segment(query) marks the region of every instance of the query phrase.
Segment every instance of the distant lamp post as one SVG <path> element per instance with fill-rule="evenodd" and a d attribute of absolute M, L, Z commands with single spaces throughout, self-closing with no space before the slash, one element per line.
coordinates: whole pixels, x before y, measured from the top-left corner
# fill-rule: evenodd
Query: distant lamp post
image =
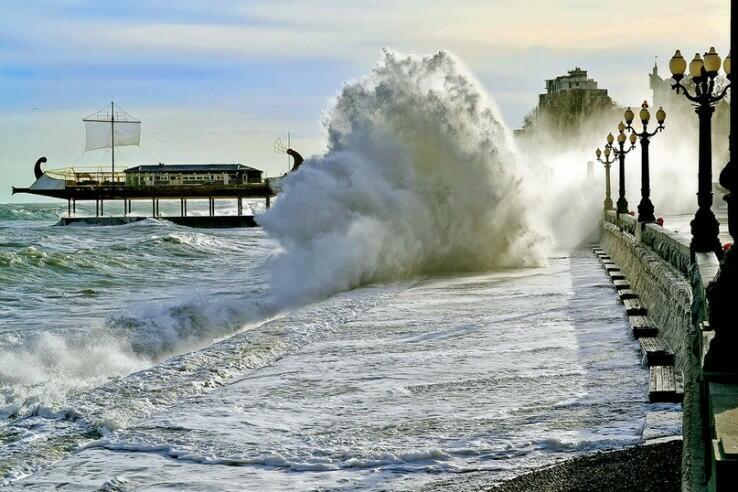
<path fill-rule="evenodd" d="M 617 214 L 626 214 L 629 212 L 628 207 L 628 203 L 625 196 L 625 155 L 635 148 L 636 138 L 632 133 L 630 137 L 630 147 L 625 151 L 626 136 L 624 132 L 625 126 L 622 121 L 618 126 L 619 132 L 617 142 L 619 149 L 614 147 L 615 137 L 610 133 L 607 137 L 607 149 L 612 149 L 615 155 L 619 160 L 619 196 L 616 210 Z"/>
<path fill-rule="evenodd" d="M 696 252 L 715 252 L 720 256 L 722 252 L 719 236 L 719 224 L 711 209 L 713 201 L 712 180 L 711 119 L 717 103 L 726 96 L 730 83 L 726 85 L 721 92 L 715 95 L 715 80 L 721 65 L 721 59 L 713 47 L 701 58 L 698 52 L 688 66 L 678 49 L 669 64 L 675 83 L 671 86 L 678 94 L 682 94 L 694 104 L 699 121 L 698 209 L 691 223 L 692 239 L 691 249 Z M 694 84 L 694 95 L 681 83 L 687 68 L 691 79 Z M 730 60 L 726 57 L 725 71 L 730 76 Z"/>
<path fill-rule="evenodd" d="M 640 143 L 642 155 L 641 190 L 641 200 L 638 206 L 638 221 L 644 223 L 657 221 L 654 214 L 654 206 L 650 199 L 650 183 L 649 150 L 650 138 L 660 131 L 664 130 L 664 122 L 667 115 L 661 106 L 656 113 L 656 118 L 658 125 L 653 132 L 648 132 L 648 124 L 651 116 L 649 111 L 647 102 L 644 101 L 638 116 L 642 124 L 642 131 L 638 133 L 632 125 L 635 115 L 631 109 L 627 108 L 624 115 L 627 130 L 631 131 L 631 139 L 634 136 L 640 138 Z"/>
<path fill-rule="evenodd" d="M 604 206 L 605 213 L 614 209 L 611 197 L 611 176 L 610 172 L 611 166 L 615 161 L 614 159 L 610 160 L 611 152 L 610 147 L 605 147 L 604 155 L 605 159 L 602 159 L 603 153 L 598 146 L 595 153 L 597 160 L 604 165 L 606 176 L 606 182 Z"/>

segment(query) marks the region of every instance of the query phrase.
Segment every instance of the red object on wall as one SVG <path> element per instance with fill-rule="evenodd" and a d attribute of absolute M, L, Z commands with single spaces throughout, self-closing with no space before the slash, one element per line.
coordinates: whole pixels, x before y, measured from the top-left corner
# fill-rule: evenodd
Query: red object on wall
<path fill-rule="evenodd" d="M 656 221 L 657 224 L 663 227 L 664 223 L 664 221 L 663 217 L 659 217 Z"/>

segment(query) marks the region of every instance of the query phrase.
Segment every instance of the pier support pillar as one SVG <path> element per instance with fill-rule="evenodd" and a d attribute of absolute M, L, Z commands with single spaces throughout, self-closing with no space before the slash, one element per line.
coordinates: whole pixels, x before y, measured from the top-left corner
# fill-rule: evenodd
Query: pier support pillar
<path fill-rule="evenodd" d="M 187 216 L 187 200 L 186 198 L 182 199 L 184 200 L 184 216 Z"/>
<path fill-rule="evenodd" d="M 100 215 L 103 216 L 104 216 L 104 211 L 103 207 L 104 202 L 101 198 L 100 203 Z"/>
<path fill-rule="evenodd" d="M 160 215 L 160 204 L 159 199 L 157 199 L 155 200 L 156 210 L 156 216 L 159 217 Z"/>
<path fill-rule="evenodd" d="M 180 199 L 180 216 L 183 217 L 184 215 L 184 199 L 182 196 Z"/>
<path fill-rule="evenodd" d="M 68 216 L 71 216 L 71 199 L 68 199 Z"/>
<path fill-rule="evenodd" d="M 270 208 L 270 204 L 271 200 L 269 195 L 266 195 L 265 204 L 266 204 L 266 208 L 268 209 Z"/>
<path fill-rule="evenodd" d="M 124 199 L 123 202 L 123 215 L 126 216 L 127 216 L 128 211 L 127 200 L 128 199 Z"/>
<path fill-rule="evenodd" d="M 156 217 L 156 199 L 152 198 L 152 216 L 155 217 Z"/>
<path fill-rule="evenodd" d="M 72 200 L 72 212 L 75 216 L 76 214 L 76 200 L 74 197 Z"/>
<path fill-rule="evenodd" d="M 99 199 L 97 199 L 95 200 L 96 208 L 96 217 L 99 217 L 100 213 L 99 209 L 100 207 Z"/>
<path fill-rule="evenodd" d="M 128 211 L 129 215 L 131 213 L 131 209 L 132 203 L 131 199 L 128 199 Z"/>
<path fill-rule="evenodd" d="M 209 198 L 209 215 L 212 216 L 214 215 L 214 198 L 210 197 L 212 198 Z"/>
<path fill-rule="evenodd" d="M 238 197 L 237 200 L 237 212 L 238 216 L 242 216 L 243 210 L 243 208 L 242 197 Z"/>

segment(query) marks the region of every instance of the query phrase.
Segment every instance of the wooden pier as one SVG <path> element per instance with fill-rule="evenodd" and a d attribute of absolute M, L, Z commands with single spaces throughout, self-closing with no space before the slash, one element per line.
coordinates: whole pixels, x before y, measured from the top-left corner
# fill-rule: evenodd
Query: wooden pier
<path fill-rule="evenodd" d="M 34 194 L 67 200 L 67 216 L 59 221 L 58 225 L 120 225 L 138 221 L 147 217 L 132 216 L 133 201 L 150 203 L 151 214 L 145 216 L 165 219 L 178 224 L 193 227 L 254 227 L 258 225 L 252 215 L 244 215 L 243 199 L 263 199 L 266 207 L 270 207 L 272 197 L 276 196 L 275 183 L 278 189 L 280 178 L 261 179 L 262 171 L 238 164 L 192 165 L 168 165 L 140 166 L 128 169 L 123 173 L 101 172 L 81 172 L 76 169 L 44 172 L 39 167 L 46 159 L 40 158 L 35 169 L 37 180 L 30 188 L 13 187 L 12 192 Z M 216 216 L 216 200 L 235 200 L 237 212 L 235 216 Z M 79 201 L 95 201 L 95 217 L 76 217 L 77 205 Z M 208 214 L 193 216 L 187 212 L 191 200 L 208 200 Z M 179 214 L 163 216 L 160 210 L 160 200 L 179 201 Z M 112 202 L 122 202 L 123 216 L 105 216 L 105 206 Z"/>

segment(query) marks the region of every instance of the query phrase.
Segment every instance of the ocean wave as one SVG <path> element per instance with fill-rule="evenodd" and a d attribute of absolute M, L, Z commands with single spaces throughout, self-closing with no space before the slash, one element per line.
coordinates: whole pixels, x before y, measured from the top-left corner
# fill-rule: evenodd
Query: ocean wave
<path fill-rule="evenodd" d="M 44 435 L 43 443 L 33 445 L 16 445 L 7 455 L 0 447 L 0 462 L 6 462 L 8 476 L 20 476 L 49 462 L 51 449 L 64 454 L 80 445 L 123 428 L 149 414 L 224 385 L 246 371 L 267 365 L 313 341 L 328 336 L 331 332 L 394 294 L 396 290 L 382 287 L 372 294 L 373 288 L 345 294 L 282 316 L 273 315 L 268 319 L 245 326 L 232 323 L 215 322 L 197 335 L 188 331 L 167 330 L 169 314 L 165 308 L 153 318 L 164 318 L 149 325 L 145 320 L 151 315 L 144 312 L 129 327 L 116 325 L 117 330 L 129 328 L 131 333 L 109 338 L 86 337 L 86 342 L 76 345 L 68 339 L 47 338 L 26 351 L 15 348 L 0 352 L 0 397 L 5 399 L 2 416 L 14 418 L 5 424 L 5 429 L 24 428 L 43 416 L 43 425 L 37 430 Z M 173 355 L 157 365 L 151 357 L 157 350 L 191 350 L 194 339 L 203 348 L 178 355 L 161 353 L 157 356 Z M 207 307 L 230 316 L 234 313 L 224 305 L 212 302 Z M 250 313 L 249 308 L 234 308 L 238 314 Z M 139 338 L 140 346 L 135 348 L 134 338 Z"/>
<path fill-rule="evenodd" d="M 329 137 L 327 154 L 307 159 L 298 171 L 285 177 L 283 192 L 270 210 L 260 216 L 260 223 L 283 246 L 283 251 L 272 263 L 272 283 L 276 293 L 294 301 L 314 300 L 367 283 L 445 272 L 478 271 L 504 266 L 538 265 L 545 262 L 546 239 L 532 226 L 521 183 L 520 164 L 500 115 L 476 82 L 457 59 L 444 51 L 428 57 L 402 56 L 388 51 L 369 76 L 357 82 L 346 84 L 327 114 L 325 126 Z"/>
<path fill-rule="evenodd" d="M 66 206 L 56 205 L 26 204 L 21 204 L 17 205 L 11 204 L 0 204 L 0 222 L 7 221 L 22 221 L 45 220 L 57 219 L 63 215 L 66 211 Z"/>
<path fill-rule="evenodd" d="M 555 437 L 547 438 L 530 444 L 532 448 L 551 452 L 578 452 L 601 451 L 619 449 L 636 445 L 643 442 L 643 437 L 635 435 L 628 437 L 623 437 L 615 438 L 608 436 L 599 436 L 584 432 L 568 435 L 564 434 Z"/>

